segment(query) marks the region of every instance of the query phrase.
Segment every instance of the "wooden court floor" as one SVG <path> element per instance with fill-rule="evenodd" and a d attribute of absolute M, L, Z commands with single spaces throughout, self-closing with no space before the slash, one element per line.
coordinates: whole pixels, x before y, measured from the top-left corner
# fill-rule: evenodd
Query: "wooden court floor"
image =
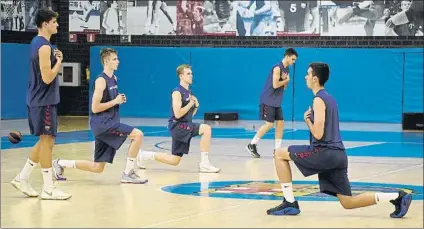
<path fill-rule="evenodd" d="M 416 192 L 407 216 L 402 219 L 390 219 L 389 214 L 395 209 L 390 203 L 354 210 L 344 210 L 338 202 L 316 194 L 317 187 L 313 182 L 317 180 L 317 176 L 305 177 L 293 166 L 294 189 L 302 211 L 299 216 L 267 216 L 266 210 L 279 204 L 281 193 L 276 185 L 268 182 L 277 180 L 272 159 L 273 139 L 262 139 L 258 147 L 263 157 L 259 159 L 251 158 L 243 149 L 250 138 L 218 138 L 212 141 L 210 160 L 223 170 L 218 174 L 199 174 L 197 171 L 199 140 L 194 138 L 190 154 L 184 158 L 179 166 L 173 167 L 148 161 L 146 170 L 138 170 L 137 173 L 148 178 L 149 182 L 144 185 L 119 184 L 119 179 L 124 167 L 125 157 L 129 142 L 125 143 L 118 153 L 114 164 L 108 165 L 103 174 L 96 174 L 75 170 L 66 170 L 67 181 L 56 182 L 57 186 L 73 194 L 69 201 L 43 201 L 36 198 L 28 198 L 13 188 L 10 182 L 23 165 L 31 148 L 10 147 L 1 151 L 1 227 L 129 227 L 156 227 L 163 228 L 178 227 L 187 228 L 191 227 L 286 228 L 340 228 L 345 227 L 398 228 L 423 227 L 423 159 L 418 157 L 393 157 L 349 156 L 349 175 L 356 192 L 361 192 L 368 188 L 376 187 L 381 190 L 399 187 L 408 191 Z M 54 158 L 91 160 L 94 145 L 91 141 L 57 144 L 54 149 Z M 159 136 L 147 136 L 143 148 L 146 149 L 167 151 L 170 146 L 169 137 Z M 37 167 L 31 177 L 33 187 L 39 192 L 42 182 L 40 171 Z M 368 147 L 374 143 L 355 141 L 346 141 L 346 146 L 351 149 Z M 307 140 L 283 140 L 284 147 L 291 144 L 306 144 Z"/>

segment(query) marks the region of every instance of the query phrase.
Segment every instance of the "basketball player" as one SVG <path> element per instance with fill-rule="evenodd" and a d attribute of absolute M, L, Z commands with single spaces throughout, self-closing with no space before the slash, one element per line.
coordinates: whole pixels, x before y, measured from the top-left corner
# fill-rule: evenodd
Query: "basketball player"
<path fill-rule="evenodd" d="M 366 36 L 373 36 L 375 25 L 377 20 L 378 20 L 383 16 L 385 7 L 385 0 L 375 0 L 373 1 L 364 1 L 359 3 L 352 7 L 348 7 L 345 14 L 338 19 L 338 24 L 342 24 L 346 22 L 355 16 L 365 17 L 367 20 L 364 26 Z"/>
<path fill-rule="evenodd" d="M 406 36 L 415 36 L 417 33 L 418 29 L 412 22 L 408 22 L 408 23 L 400 25 L 394 26 L 393 29 L 386 29 L 386 33 L 388 30 L 389 32 L 393 31 L 395 33 L 393 34 L 389 33 L 385 35 Z M 409 0 L 403 0 L 400 7 L 401 9 L 401 11 L 406 11 L 410 8 L 411 4 L 411 1 Z M 390 13 L 389 15 L 385 14 L 384 20 L 385 18 L 385 24 L 390 18 Z M 386 8 L 385 12 L 386 13 L 387 12 L 386 10 L 390 10 Z"/>
<path fill-rule="evenodd" d="M 297 201 L 295 201 L 292 186 L 292 176 L 289 161 L 293 161 L 304 176 L 318 175 L 321 192 L 337 197 L 344 208 L 349 209 L 364 207 L 376 204 L 386 203 L 390 202 L 395 205 L 395 211 L 389 215 L 393 218 L 401 218 L 406 214 L 410 205 L 413 196 L 402 191 L 398 193 L 363 193 L 353 197 L 349 180 L 347 175 L 348 159 L 343 142 L 340 135 L 339 122 L 338 107 L 335 99 L 325 90 L 324 86 L 329 78 L 330 71 L 328 65 L 324 63 L 311 63 L 308 70 L 305 78 L 307 87 L 312 90 L 314 97 L 312 106 L 304 113 L 304 119 L 310 131 L 311 140 L 309 145 L 293 145 L 286 148 L 281 148 L 276 150 L 274 159 L 277 173 L 280 181 L 284 197 L 283 203 L 266 211 L 268 215 L 296 215 L 300 213 L 300 209 Z"/>
<path fill-rule="evenodd" d="M 390 28 L 394 28 L 395 26 L 402 25 L 409 23 L 413 23 L 417 29 L 418 28 L 423 27 L 424 13 L 424 8 L 423 1 L 418 0 L 414 0 L 409 8 L 405 11 L 400 12 L 390 18 L 386 23 L 386 27 Z"/>
<path fill-rule="evenodd" d="M 120 117 L 119 112 L 121 104 L 126 102 L 126 96 L 118 92 L 117 78 L 114 74 L 118 67 L 119 63 L 116 49 L 106 48 L 101 50 L 100 56 L 103 67 L 103 71 L 95 81 L 94 90 L 92 99 L 90 123 L 91 129 L 95 137 L 95 147 L 94 162 L 83 160 L 64 160 L 56 159 L 53 163 L 54 175 L 57 180 L 65 180 L 64 173 L 64 168 L 74 168 L 95 173 L 100 173 L 104 170 L 106 163 L 112 164 L 117 151 L 128 138 L 132 140 L 128 150 L 128 155 L 125 169 L 121 176 L 121 183 L 145 184 L 148 179 L 141 179 L 134 171 L 134 167 L 137 154 L 142 144 L 142 140 L 143 134 L 140 130 L 127 125 L 120 122 Z"/>
<path fill-rule="evenodd" d="M 30 133 L 40 138 L 32 150 L 29 157 L 22 170 L 11 182 L 13 186 L 29 197 L 37 197 L 40 195 L 31 186 L 29 182 L 30 174 L 39 162 L 42 170 L 43 183 L 41 199 L 58 200 L 65 200 L 71 198 L 71 194 L 66 193 L 56 188 L 53 183 L 52 174 L 52 152 L 57 131 L 57 105 L 60 101 L 59 86 L 57 75 L 63 60 L 63 55 L 61 51 L 53 48 L 50 42 L 51 36 L 57 33 L 57 29 L 58 25 L 57 20 L 58 14 L 50 9 L 44 8 L 37 12 L 35 20 L 38 30 L 38 35 L 32 39 L 30 46 L 30 75 L 26 101 L 28 112 L 28 117 Z"/>
<path fill-rule="evenodd" d="M 192 93 L 189 88 L 192 83 L 192 73 L 191 66 L 184 64 L 177 67 L 177 74 L 180 80 L 180 85 L 172 91 L 171 117 L 169 118 L 168 128 L 172 136 L 172 154 L 168 154 L 159 152 L 143 151 L 139 154 L 137 162 L 138 167 L 144 169 L 143 159 L 148 159 L 175 166 L 179 164 L 184 154 L 188 154 L 190 146 L 191 139 L 196 136 L 201 135 L 200 145 L 201 155 L 201 160 L 199 164 L 199 172 L 204 173 L 217 173 L 221 171 L 210 163 L 208 155 L 210 150 L 211 135 L 212 135 L 210 126 L 206 124 L 193 123 L 192 118 L 198 110 L 199 104 L 198 100 Z"/>
<path fill-rule="evenodd" d="M 285 25 L 284 28 L 284 32 L 289 33 L 305 33 L 312 34 L 318 32 L 319 22 L 319 12 L 318 5 L 317 1 L 289 1 L 283 0 L 285 1 L 279 1 L 279 7 L 283 16 Z"/>
<path fill-rule="evenodd" d="M 169 14 L 167 4 L 165 0 L 154 0 L 153 5 L 154 5 L 154 9 L 152 13 L 152 23 L 155 27 L 153 34 L 157 34 L 159 26 L 159 19 L 158 10 L 159 8 L 168 20 L 172 27 L 172 31 L 171 31 L 168 33 L 169 35 L 177 33 L 176 32 L 176 25 Z"/>
<path fill-rule="evenodd" d="M 255 17 L 254 15 L 252 26 L 252 35 L 255 36 L 264 36 L 268 35 L 269 36 L 271 32 L 271 26 L 273 15 L 272 7 L 271 2 L 270 0 L 256 0 L 256 8 L 254 12 Z"/>
<path fill-rule="evenodd" d="M 88 28 L 88 21 L 91 15 L 91 12 L 95 10 L 95 9 L 93 5 L 92 6 L 93 0 L 90 0 L 86 1 L 80 1 L 81 4 L 83 9 L 83 15 L 79 15 L 76 11 L 72 14 L 72 18 L 76 18 L 80 20 L 83 23 L 79 26 L 83 28 Z"/>
<path fill-rule="evenodd" d="M 109 8 L 105 11 L 103 15 L 102 26 L 105 30 L 105 34 L 112 35 L 119 35 L 120 33 L 119 19 L 118 12 L 118 5 L 117 1 L 113 1 L 112 3 L 107 2 L 107 7 Z"/>
<path fill-rule="evenodd" d="M 177 5 L 177 34 L 186 35 L 197 35 L 203 33 L 203 8 L 202 10 L 203 1 L 196 1 L 178 0 Z"/>
<path fill-rule="evenodd" d="M 292 48 L 288 48 L 285 52 L 283 60 L 277 64 L 273 66 L 272 70 L 271 70 L 263 88 L 260 98 L 260 113 L 261 119 L 265 120 L 265 124 L 261 126 L 252 140 L 246 147 L 246 148 L 253 157 L 259 158 L 261 156 L 257 151 L 257 145 L 261 138 L 276 124 L 275 137 L 275 149 L 280 148 L 282 141 L 284 125 L 284 121 L 282 109 L 283 92 L 287 86 L 290 80 L 289 71 L 288 67 L 294 64 L 298 56 L 297 52 Z"/>
<path fill-rule="evenodd" d="M 240 36 L 251 36 L 253 19 L 255 15 L 255 13 L 256 5 L 254 0 L 250 0 L 248 1 L 237 1 L 237 6 L 236 4 L 237 10 L 236 16 L 237 24 L 237 34 Z"/>

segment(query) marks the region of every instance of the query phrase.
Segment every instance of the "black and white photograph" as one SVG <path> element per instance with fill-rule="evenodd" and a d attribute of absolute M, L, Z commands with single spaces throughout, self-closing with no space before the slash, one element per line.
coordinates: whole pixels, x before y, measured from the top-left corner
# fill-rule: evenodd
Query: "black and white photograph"
<path fill-rule="evenodd" d="M 237 34 L 240 36 L 274 36 L 297 35 L 319 35 L 319 14 L 318 1 L 294 1 L 284 0 L 280 1 L 266 0 L 253 0 L 247 1 L 236 1 L 235 7 L 237 8 Z"/>
<path fill-rule="evenodd" d="M 128 1 L 127 10 L 127 35 L 175 35 L 176 31 L 177 23 L 176 10 L 177 0 L 138 0 L 136 1 Z"/>
<path fill-rule="evenodd" d="M 109 0 L 107 1 L 101 1 L 100 18 L 101 25 L 100 28 L 100 33 L 108 35 L 125 35 L 127 32 L 126 26 L 127 18 L 127 1 L 115 1 Z"/>
<path fill-rule="evenodd" d="M 199 8 L 203 11 L 203 33 L 213 35 L 211 34 L 224 35 L 236 35 L 237 25 L 237 12 L 236 1 L 228 0 L 204 0 L 203 4 L 203 8 Z"/>
<path fill-rule="evenodd" d="M 186 0 L 178 0 L 177 5 L 177 22 L 176 35 L 199 35 L 203 34 L 203 24 L 204 16 L 203 12 L 204 8 L 203 9 L 204 1 Z"/>
<path fill-rule="evenodd" d="M 69 32 L 76 33 L 100 33 L 100 1 L 87 0 L 83 1 L 69 0 Z"/>
<path fill-rule="evenodd" d="M 413 0 L 375 0 L 373 1 L 321 1 L 322 22 L 321 35 L 324 36 L 423 36 L 422 23 L 413 22 L 413 21 L 406 24 L 396 26 L 392 29 L 388 29 L 386 26 L 386 22 L 394 15 L 403 11 L 407 11 L 411 7 Z"/>
<path fill-rule="evenodd" d="M 1 0 L 1 30 L 18 31 L 25 31 L 26 23 L 25 24 L 26 19 L 25 10 L 25 1 L 21 0 Z"/>
<path fill-rule="evenodd" d="M 319 0 L 308 1 L 296 0 L 291 1 L 285 0 L 279 0 L 278 3 L 281 16 L 281 23 L 277 23 L 280 25 L 277 32 L 279 36 L 292 35 L 315 36 L 320 36 L 319 25 L 320 21 L 319 4 Z"/>
<path fill-rule="evenodd" d="M 52 9 L 52 0 L 25 0 L 25 30 L 28 31 L 37 31 L 37 26 L 35 23 L 35 16 L 39 9 L 47 7 L 48 8 Z"/>

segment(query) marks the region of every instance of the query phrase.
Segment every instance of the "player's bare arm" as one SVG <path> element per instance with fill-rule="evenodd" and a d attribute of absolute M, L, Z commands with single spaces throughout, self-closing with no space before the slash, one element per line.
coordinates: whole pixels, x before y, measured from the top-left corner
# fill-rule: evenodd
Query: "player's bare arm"
<path fill-rule="evenodd" d="M 49 84 L 55 79 L 59 71 L 60 67 L 62 63 L 63 57 L 60 58 L 56 57 L 57 61 L 53 68 L 51 68 L 51 59 L 50 61 L 51 53 L 51 47 L 47 45 L 41 46 L 38 52 L 39 56 L 39 61 L 42 79 L 44 83 Z"/>
<path fill-rule="evenodd" d="M 103 92 L 106 88 L 106 82 L 104 78 L 97 78 L 95 82 L 95 89 L 93 94 L 92 103 L 92 108 L 91 108 L 93 113 L 98 113 L 106 110 L 118 104 L 122 104 L 125 100 L 124 95 L 120 94 L 113 100 L 110 101 L 105 103 L 101 103 Z"/>
<path fill-rule="evenodd" d="M 315 138 L 319 140 L 323 137 L 325 120 L 325 111 L 326 107 L 325 104 L 321 98 L 317 97 L 316 97 L 313 102 L 314 118 L 314 123 L 311 122 L 310 116 L 311 110 L 309 109 L 305 114 L 305 121 L 311 133 Z"/>
<path fill-rule="evenodd" d="M 282 81 L 278 81 L 280 80 L 281 69 L 278 67 L 274 67 L 273 72 L 273 88 L 276 89 L 283 86 L 287 85 L 290 79 L 288 74 L 286 78 Z"/>
<path fill-rule="evenodd" d="M 186 106 L 182 107 L 181 108 L 182 102 L 181 103 L 182 98 L 181 93 L 177 91 L 174 91 L 172 94 L 172 105 L 174 113 L 174 116 L 178 119 L 184 116 L 192 107 L 195 103 L 193 99 L 190 99 L 190 101 Z"/>

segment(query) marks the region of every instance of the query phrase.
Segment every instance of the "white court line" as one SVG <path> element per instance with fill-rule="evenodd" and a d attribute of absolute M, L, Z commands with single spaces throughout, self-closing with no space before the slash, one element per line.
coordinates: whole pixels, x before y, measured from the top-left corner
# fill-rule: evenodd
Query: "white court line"
<path fill-rule="evenodd" d="M 203 215 L 217 212 L 229 209 L 236 208 L 242 206 L 251 204 L 255 202 L 256 201 L 249 201 L 251 202 L 240 204 L 234 205 L 226 207 L 213 210 L 200 213 L 196 214 L 192 214 L 187 216 L 177 218 L 170 220 L 159 222 L 160 223 L 151 224 L 141 227 L 142 228 L 147 228 L 156 226 L 168 223 L 182 220 Z"/>
<path fill-rule="evenodd" d="M 424 164 L 418 164 L 420 165 L 416 165 L 403 168 L 395 170 L 393 170 L 386 172 L 381 173 L 369 176 L 367 176 L 355 179 L 352 179 L 352 181 L 358 181 L 370 178 L 372 178 L 384 175 L 395 173 L 411 169 L 419 167 L 422 167 Z"/>

